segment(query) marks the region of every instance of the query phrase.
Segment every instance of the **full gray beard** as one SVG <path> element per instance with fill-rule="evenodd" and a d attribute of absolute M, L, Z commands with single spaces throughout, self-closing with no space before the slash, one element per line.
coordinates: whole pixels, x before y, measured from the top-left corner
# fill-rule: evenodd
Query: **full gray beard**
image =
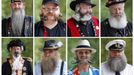
<path fill-rule="evenodd" d="M 43 74 L 47 75 L 51 75 L 55 70 L 57 65 L 57 58 L 55 57 L 50 57 L 46 59 L 45 58 L 44 56 L 41 63 L 43 70 Z"/>
<path fill-rule="evenodd" d="M 127 62 L 126 56 L 125 55 L 123 56 L 114 58 L 110 58 L 108 59 L 108 63 L 109 67 L 111 70 L 116 72 L 117 70 L 119 72 L 125 69 Z"/>
<path fill-rule="evenodd" d="M 84 21 L 82 22 L 89 21 L 91 19 L 92 15 L 81 15 L 80 13 L 76 13 L 76 14 L 72 16 L 76 21 Z"/>
<path fill-rule="evenodd" d="M 12 10 L 11 20 L 12 24 L 12 29 L 14 36 L 21 36 L 23 24 L 25 16 L 25 12 L 24 9 L 19 9 L 17 10 Z"/>
<path fill-rule="evenodd" d="M 126 27 L 127 25 L 127 20 L 125 12 L 122 16 L 117 16 L 115 17 L 111 15 L 111 17 L 109 19 L 110 26 L 116 29 L 121 29 Z"/>

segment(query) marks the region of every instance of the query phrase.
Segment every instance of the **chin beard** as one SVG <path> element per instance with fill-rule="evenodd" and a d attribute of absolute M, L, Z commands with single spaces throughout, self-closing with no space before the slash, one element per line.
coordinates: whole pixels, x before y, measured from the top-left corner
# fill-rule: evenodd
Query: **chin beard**
<path fill-rule="evenodd" d="M 12 24 L 12 29 L 15 36 L 20 36 L 22 32 L 23 23 L 24 23 L 25 14 L 25 10 L 23 9 L 18 9 L 16 10 L 12 10 L 11 20 Z"/>
<path fill-rule="evenodd" d="M 53 57 L 44 57 L 43 55 L 41 63 L 43 70 L 43 74 L 52 74 L 55 70 L 57 66 L 57 63 L 59 59 L 59 55 L 57 55 Z"/>
<path fill-rule="evenodd" d="M 120 71 L 124 70 L 127 64 L 127 59 L 125 55 L 123 56 L 114 58 L 110 58 L 108 59 L 108 63 L 109 67 L 111 70 L 116 72 L 116 71 L 120 72 Z"/>
<path fill-rule="evenodd" d="M 76 14 L 72 16 L 76 21 L 84 21 L 82 22 L 89 21 L 91 19 L 92 15 L 90 14 L 91 15 L 87 14 L 89 15 L 84 14 L 82 15 L 81 13 L 77 12 Z"/>
<path fill-rule="evenodd" d="M 111 27 L 117 29 L 121 29 L 126 27 L 127 25 L 127 20 L 125 12 L 122 16 L 112 16 L 109 18 L 109 22 Z"/>

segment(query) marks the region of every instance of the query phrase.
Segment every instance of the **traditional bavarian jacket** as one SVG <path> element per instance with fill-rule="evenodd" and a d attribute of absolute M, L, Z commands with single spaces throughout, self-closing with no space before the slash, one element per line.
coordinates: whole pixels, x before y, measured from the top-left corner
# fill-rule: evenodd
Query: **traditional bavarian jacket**
<path fill-rule="evenodd" d="M 59 20 L 58 23 L 54 28 L 50 29 L 44 26 L 43 21 L 40 21 L 35 24 L 35 36 L 41 36 L 48 37 L 46 36 L 52 37 L 56 37 L 54 36 L 61 37 L 66 36 L 66 25 L 63 21 Z"/>
<path fill-rule="evenodd" d="M 24 37 L 33 36 L 33 18 L 30 16 L 25 16 L 23 24 L 21 36 L 26 36 Z M 3 19 L 2 22 L 2 35 L 3 37 L 7 36 L 11 37 L 12 36 L 17 36 L 13 34 L 12 28 L 11 17 L 7 18 L 9 19 Z"/>
<path fill-rule="evenodd" d="M 88 71 L 89 69 L 89 75 L 99 75 L 99 70 L 93 67 L 89 67 Z M 73 69 L 69 71 L 67 75 L 80 75 L 80 72 L 78 71 L 78 67 L 77 67 L 73 68 Z"/>
<path fill-rule="evenodd" d="M 32 66 L 29 60 L 30 59 L 24 58 L 23 58 L 20 60 L 23 65 L 22 70 L 18 70 L 18 73 L 22 73 L 21 74 L 22 75 L 33 75 Z M 12 69 L 13 65 L 12 67 L 13 60 L 10 58 L 8 58 L 7 61 L 2 64 L 2 75 L 11 75 L 13 70 Z M 19 74 L 17 74 L 19 75 L 21 75 Z"/>
<path fill-rule="evenodd" d="M 86 25 L 85 25 L 79 21 L 77 21 L 73 18 L 71 18 L 67 20 L 68 32 L 68 36 L 73 37 L 87 36 L 94 36 L 98 37 L 99 35 L 99 23 L 98 19 L 94 16 L 92 16 L 91 20 L 87 21 Z"/>
<path fill-rule="evenodd" d="M 106 20 L 102 21 L 101 26 L 101 36 L 106 37 L 128 37 L 132 36 L 132 23 L 128 22 L 126 27 L 121 29 L 117 29 L 113 28 L 110 26 L 108 18 Z"/>

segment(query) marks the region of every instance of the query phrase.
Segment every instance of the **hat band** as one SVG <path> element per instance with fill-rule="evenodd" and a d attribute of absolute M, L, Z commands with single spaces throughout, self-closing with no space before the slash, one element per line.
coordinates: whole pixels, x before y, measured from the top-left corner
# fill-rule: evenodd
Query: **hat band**
<path fill-rule="evenodd" d="M 92 48 L 90 46 L 80 45 L 80 46 L 75 47 L 77 48 Z"/>

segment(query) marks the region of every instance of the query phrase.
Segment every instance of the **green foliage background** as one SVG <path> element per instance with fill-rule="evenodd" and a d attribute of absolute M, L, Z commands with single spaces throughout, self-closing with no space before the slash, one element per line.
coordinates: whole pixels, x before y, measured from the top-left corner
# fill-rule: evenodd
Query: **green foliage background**
<path fill-rule="evenodd" d="M 75 54 L 71 52 L 71 49 L 76 47 L 77 43 L 80 39 L 81 38 L 68 38 L 68 69 L 69 69 L 73 68 L 76 64 L 71 63 L 75 61 L 75 60 L 74 57 L 75 59 Z M 92 60 L 93 64 L 90 64 L 94 67 L 99 68 L 99 39 L 97 38 L 88 38 L 87 40 L 89 41 L 92 48 L 96 49 L 96 53 L 94 55 L 93 53 Z M 82 38 L 85 39 L 87 38 Z"/>
<path fill-rule="evenodd" d="M 132 39 L 130 38 L 115 38 L 117 39 L 121 39 L 127 42 L 126 43 L 125 53 L 129 64 L 132 64 Z M 108 55 L 108 51 L 106 51 L 105 46 L 109 41 L 114 40 L 116 39 L 114 38 L 102 38 L 101 41 L 101 62 L 107 61 L 106 60 Z"/>
<path fill-rule="evenodd" d="M 93 15 L 97 17 L 98 19 L 99 17 L 99 0 L 91 0 L 93 4 L 96 4 L 95 8 L 94 6 L 93 9 Z M 71 11 L 70 4 L 73 0 L 67 0 L 67 19 L 71 17 L 73 14 L 74 16 L 74 11 L 72 9 Z"/>
<path fill-rule="evenodd" d="M 109 17 L 109 9 L 105 6 L 107 1 L 109 0 L 101 0 L 101 21 L 102 21 L 107 18 Z M 132 22 L 132 0 L 127 0 L 125 4 L 125 10 L 127 17 L 128 20 Z"/>
<path fill-rule="evenodd" d="M 34 4 L 35 8 L 34 6 L 35 10 L 34 8 L 35 15 L 35 22 L 39 21 L 40 20 L 40 16 L 39 16 L 42 3 L 42 0 L 34 0 L 34 1 L 35 6 Z M 60 9 L 62 14 L 62 18 L 65 23 L 66 21 L 66 0 L 59 0 L 60 2 Z"/>
<path fill-rule="evenodd" d="M 34 45 L 35 49 L 35 53 L 34 51 L 35 55 L 34 53 L 35 59 L 35 64 L 39 62 L 40 62 L 41 56 L 43 53 L 41 50 L 44 46 L 44 41 L 49 40 L 53 40 L 60 41 L 64 44 L 63 45 L 59 50 L 61 55 L 61 57 L 65 62 L 66 60 L 66 39 L 64 38 L 35 38 L 35 47 Z"/>
<path fill-rule="evenodd" d="M 19 38 L 23 42 L 26 48 L 26 50 L 22 53 L 22 56 L 24 56 L 24 57 L 30 57 L 30 58 L 33 58 L 33 39 L 32 38 Z M 9 58 L 9 52 L 8 53 L 7 46 L 9 44 L 10 41 L 17 38 L 2 38 L 2 62 L 6 61 L 7 58 Z M 18 39 L 18 38 L 17 39 Z"/>
<path fill-rule="evenodd" d="M 11 7 L 10 6 L 11 0 L 2 0 L 2 19 L 5 18 L 9 17 L 11 14 Z M 26 15 L 28 15 L 32 16 L 33 14 L 33 0 L 23 0 L 25 1 L 25 5 Z"/>

